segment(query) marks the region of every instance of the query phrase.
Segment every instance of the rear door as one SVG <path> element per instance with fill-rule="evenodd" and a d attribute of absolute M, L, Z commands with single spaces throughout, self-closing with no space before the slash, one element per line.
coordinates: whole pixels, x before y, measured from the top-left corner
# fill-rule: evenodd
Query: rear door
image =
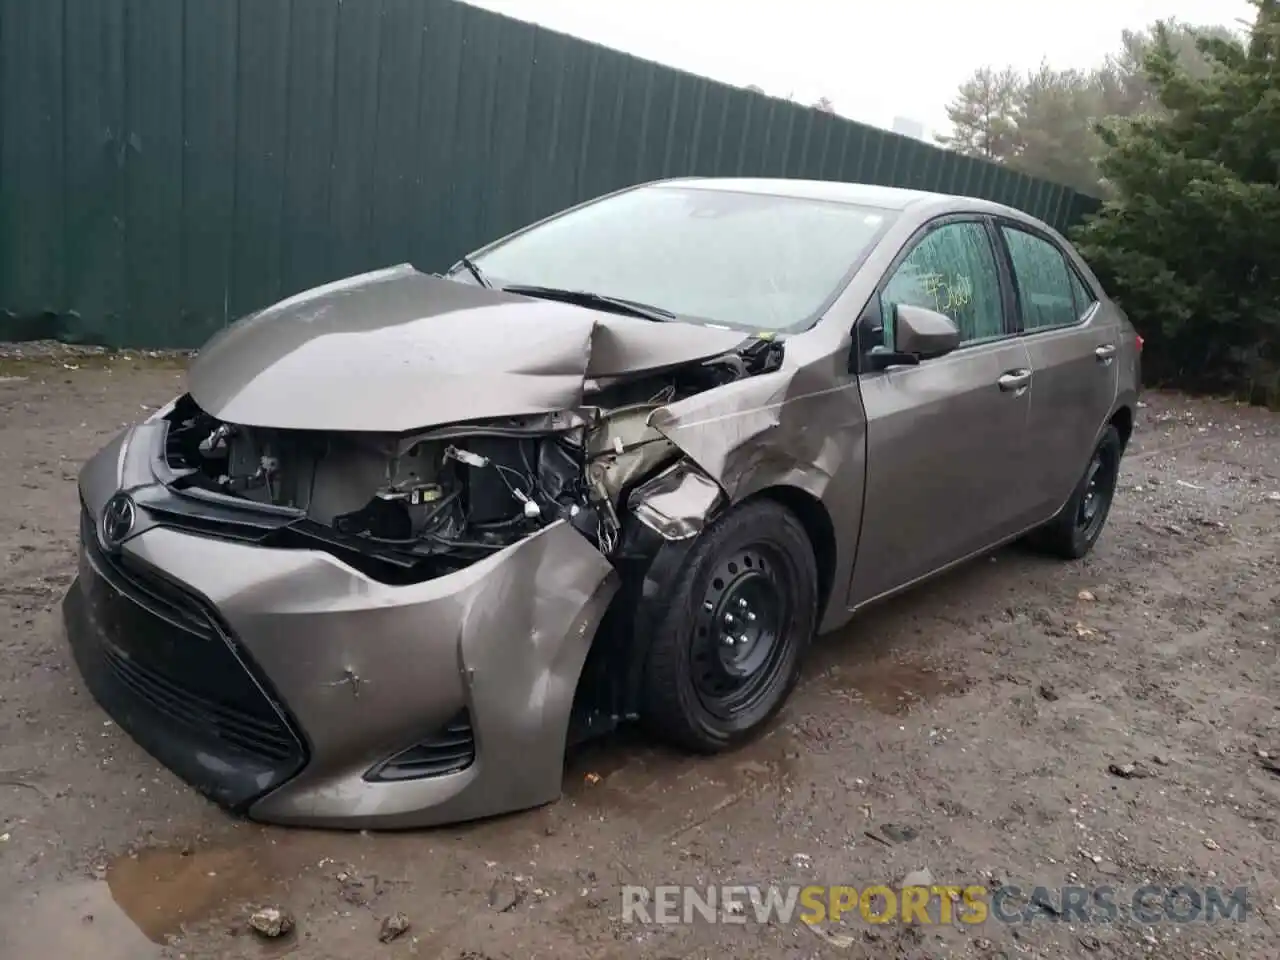
<path fill-rule="evenodd" d="M 930 223 L 906 245 L 859 324 L 860 351 L 893 343 L 892 304 L 910 304 L 946 313 L 961 330 L 962 346 L 950 355 L 858 375 L 867 422 L 867 470 L 862 528 L 850 596 L 852 606 L 896 589 L 1019 531 L 1025 523 L 1029 497 L 1025 481 L 1030 469 L 1026 432 L 1030 407 L 1030 360 L 1012 319 L 1012 293 L 1003 262 L 997 255 L 994 229 L 984 217 L 959 216 Z"/>
<path fill-rule="evenodd" d="M 1038 510 L 1046 518 L 1061 508 L 1085 470 L 1099 433 L 1111 411 L 1117 392 L 1121 330 L 1099 306 L 1099 300 L 1054 238 L 1020 223 L 999 221 L 1000 239 L 1009 257 L 1017 301 L 1017 317 L 1034 375 L 1030 392 L 1029 440 L 1035 465 L 1033 484 L 1041 495 Z"/>

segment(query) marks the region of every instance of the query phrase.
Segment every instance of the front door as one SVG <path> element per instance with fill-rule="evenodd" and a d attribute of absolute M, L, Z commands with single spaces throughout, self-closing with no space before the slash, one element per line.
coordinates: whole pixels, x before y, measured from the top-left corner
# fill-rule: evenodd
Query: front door
<path fill-rule="evenodd" d="M 1025 526 L 1033 500 L 1025 482 L 1031 470 L 1026 432 L 1030 405 L 1030 358 L 1010 315 L 1007 285 L 1002 286 L 991 229 L 983 219 L 953 219 L 936 224 L 914 240 L 881 287 L 878 305 L 861 321 L 888 346 L 893 346 L 892 308 L 896 303 L 920 306 L 947 314 L 961 330 L 962 344 L 954 353 L 919 363 L 860 374 L 859 380 L 867 421 L 867 473 L 861 535 L 849 600 L 853 606 L 887 593 L 1017 533 Z"/>
<path fill-rule="evenodd" d="M 1103 307 L 1057 244 L 1049 238 L 1011 223 L 1000 223 L 1000 231 L 1012 267 L 1025 343 L 1033 370 L 1028 435 L 1034 466 L 1032 482 L 1041 495 L 1040 514 L 1047 519 L 1064 504 L 1084 473 L 1099 434 L 1109 416 L 1117 394 L 1120 335 L 1119 319 Z"/>

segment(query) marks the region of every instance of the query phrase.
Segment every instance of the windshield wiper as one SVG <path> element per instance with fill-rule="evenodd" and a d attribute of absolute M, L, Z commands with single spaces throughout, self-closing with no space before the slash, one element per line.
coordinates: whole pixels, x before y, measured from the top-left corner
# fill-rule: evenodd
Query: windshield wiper
<path fill-rule="evenodd" d="M 658 322 L 665 322 L 677 319 L 676 314 L 662 308 L 639 302 L 592 292 L 532 285 L 515 284 L 503 287 L 506 292 L 537 298 L 560 301 L 590 308 L 596 308 Z"/>
<path fill-rule="evenodd" d="M 493 285 L 487 278 L 481 269 L 471 260 L 469 256 L 463 255 L 459 261 L 471 274 L 482 287 L 492 289 Z"/>

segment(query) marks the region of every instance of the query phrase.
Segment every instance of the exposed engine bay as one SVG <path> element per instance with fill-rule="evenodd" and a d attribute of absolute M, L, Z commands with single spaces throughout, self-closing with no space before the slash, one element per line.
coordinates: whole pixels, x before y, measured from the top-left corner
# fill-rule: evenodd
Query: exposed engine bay
<path fill-rule="evenodd" d="M 269 429 L 224 423 L 203 412 L 188 395 L 169 412 L 166 457 L 177 478 L 173 485 L 291 510 L 345 548 L 392 562 L 414 581 L 450 573 L 521 540 L 554 521 L 565 520 L 609 557 L 618 545 L 628 490 L 680 457 L 677 447 L 648 425 L 649 414 L 666 404 L 732 381 L 776 369 L 781 359 L 782 343 L 751 338 L 737 351 L 673 370 L 611 381 L 587 381 L 581 408 L 556 414 L 456 424 L 407 435 Z"/>

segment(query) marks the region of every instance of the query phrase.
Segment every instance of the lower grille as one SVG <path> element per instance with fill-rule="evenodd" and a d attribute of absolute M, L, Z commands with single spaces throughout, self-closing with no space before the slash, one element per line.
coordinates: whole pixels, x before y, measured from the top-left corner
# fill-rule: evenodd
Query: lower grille
<path fill-rule="evenodd" d="M 67 629 L 79 667 L 96 698 L 136 740 L 195 787 L 232 807 L 248 802 L 294 775 L 306 761 L 305 749 L 282 712 L 253 673 L 231 636 L 204 600 L 138 562 L 102 550 L 93 521 L 86 511 L 81 521 L 82 547 L 79 579 L 66 604 Z"/>
<path fill-rule="evenodd" d="M 109 647 L 104 647 L 104 655 L 119 680 L 141 699 L 173 721 L 191 726 L 215 737 L 229 745 L 274 760 L 288 759 L 296 751 L 296 743 L 281 723 L 263 720 L 199 696 Z"/>
<path fill-rule="evenodd" d="M 384 762 L 369 773 L 367 779 L 377 781 L 395 781 L 443 776 L 464 770 L 475 761 L 475 740 L 468 711 L 464 710 L 451 721 L 433 735 Z"/>

